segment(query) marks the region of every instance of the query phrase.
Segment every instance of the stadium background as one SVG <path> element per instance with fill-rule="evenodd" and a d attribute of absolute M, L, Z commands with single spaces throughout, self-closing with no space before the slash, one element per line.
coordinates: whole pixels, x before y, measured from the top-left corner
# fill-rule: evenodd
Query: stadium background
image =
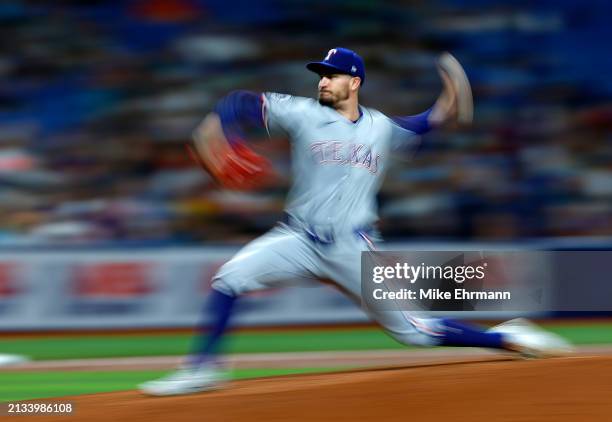
<path fill-rule="evenodd" d="M 607 21 L 611 8 L 606 1 L 538 1 L 410 1 L 402 2 L 348 1 L 153 1 L 7 1 L 0 6 L 0 217 L 0 353 L 24 354 L 36 360 L 179 355 L 189 351 L 189 328 L 195 325 L 211 271 L 242 244 L 269 229 L 279 217 L 289 180 L 286 176 L 259 192 L 241 193 L 218 190 L 209 178 L 189 160 L 183 149 L 192 129 L 224 93 L 237 88 L 314 96 L 317 78 L 304 69 L 304 62 L 320 58 L 330 48 L 341 45 L 357 50 L 366 59 L 368 79 L 362 101 L 389 114 L 414 114 L 431 106 L 441 87 L 435 68 L 436 55 L 448 49 L 464 63 L 475 93 L 475 123 L 472 128 L 431 133 L 412 162 L 395 165 L 380 195 L 382 234 L 399 246 L 505 244 L 516 248 L 609 249 L 612 232 L 612 162 L 609 41 L 612 31 Z M 392 349 L 400 347 L 369 326 L 322 327 L 329 324 L 366 322 L 358 309 L 334 292 L 324 287 L 307 291 L 274 292 L 245 300 L 241 322 L 246 325 L 318 324 L 310 329 L 241 330 L 230 343 L 230 350 L 239 353 L 285 351 Z M 0 401 L 134 388 L 136 383 L 162 372 L 140 371 L 66 373 L 47 370 L 0 373 Z M 552 329 L 581 344 L 611 343 L 610 325 L 606 320 L 554 320 Z M 282 175 L 288 176 L 287 145 L 281 139 L 261 145 Z M 278 368 L 238 370 L 237 377 L 277 374 Z M 86 333 L 72 329 L 157 329 L 161 330 Z M 318 371 L 319 367 L 294 367 L 279 371 Z"/>

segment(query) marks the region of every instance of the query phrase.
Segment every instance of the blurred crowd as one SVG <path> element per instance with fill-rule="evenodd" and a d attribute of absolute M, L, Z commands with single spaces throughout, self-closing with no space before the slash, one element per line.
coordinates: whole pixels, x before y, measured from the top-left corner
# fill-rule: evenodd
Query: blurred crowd
<path fill-rule="evenodd" d="M 607 22 L 612 6 L 604 1 L 427 1 L 257 1 L 237 0 L 61 1 L 25 0 L 0 3 L 0 246 L 83 244 L 92 245 L 196 244 L 202 242 L 243 242 L 269 229 L 280 216 L 290 179 L 288 150 L 284 140 L 258 141 L 255 146 L 273 159 L 281 178 L 259 192 L 223 192 L 189 158 L 184 148 L 192 130 L 219 98 L 235 88 L 316 96 L 317 77 L 304 69 L 305 62 L 322 58 L 331 47 L 344 46 L 356 50 L 365 58 L 368 81 L 362 92 L 362 103 L 392 115 L 416 114 L 431 106 L 442 88 L 434 63 L 439 52 L 450 50 L 464 65 L 473 84 L 476 108 L 473 128 L 449 128 L 424 136 L 421 148 L 411 160 L 397 158 L 380 195 L 381 229 L 387 239 L 452 239 L 511 240 L 550 237 L 612 237 L 612 84 L 608 45 L 612 32 Z"/>

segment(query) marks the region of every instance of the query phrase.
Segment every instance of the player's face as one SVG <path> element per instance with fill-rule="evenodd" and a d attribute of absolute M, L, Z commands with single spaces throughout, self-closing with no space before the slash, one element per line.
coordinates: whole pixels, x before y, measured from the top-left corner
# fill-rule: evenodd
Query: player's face
<path fill-rule="evenodd" d="M 318 86 L 318 100 L 320 104 L 333 107 L 340 102 L 347 100 L 350 96 L 351 82 L 352 77 L 344 74 L 329 74 L 327 75 L 320 75 L 320 80 Z"/>

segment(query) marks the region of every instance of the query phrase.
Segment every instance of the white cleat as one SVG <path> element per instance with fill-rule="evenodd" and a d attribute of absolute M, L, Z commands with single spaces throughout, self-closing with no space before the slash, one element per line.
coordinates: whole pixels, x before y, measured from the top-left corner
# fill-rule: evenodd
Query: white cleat
<path fill-rule="evenodd" d="M 535 358 L 555 357 L 566 356 L 574 352 L 571 344 L 558 335 L 546 331 L 534 324 L 523 318 L 516 318 L 493 327 L 487 331 L 504 335 L 504 341 L 508 349 L 519 353 L 526 357 Z"/>
<path fill-rule="evenodd" d="M 190 367 L 182 368 L 160 379 L 146 382 L 139 385 L 140 391 L 147 395 L 158 396 L 165 396 L 189 394 L 205 391 L 214 390 L 220 388 L 225 380 L 225 377 L 216 367 L 204 365 L 199 367 Z"/>

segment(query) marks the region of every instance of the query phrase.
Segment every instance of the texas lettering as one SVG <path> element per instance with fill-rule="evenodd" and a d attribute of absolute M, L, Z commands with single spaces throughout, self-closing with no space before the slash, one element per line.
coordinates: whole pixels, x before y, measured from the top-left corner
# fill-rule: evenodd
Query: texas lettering
<path fill-rule="evenodd" d="M 363 144 L 357 143 L 348 143 L 340 141 L 322 141 L 318 142 L 314 142 L 310 147 L 313 159 L 319 164 L 328 164 L 349 165 L 355 167 L 361 167 L 365 168 L 373 174 L 377 173 L 379 165 L 380 155 L 373 153 L 371 149 Z"/>

